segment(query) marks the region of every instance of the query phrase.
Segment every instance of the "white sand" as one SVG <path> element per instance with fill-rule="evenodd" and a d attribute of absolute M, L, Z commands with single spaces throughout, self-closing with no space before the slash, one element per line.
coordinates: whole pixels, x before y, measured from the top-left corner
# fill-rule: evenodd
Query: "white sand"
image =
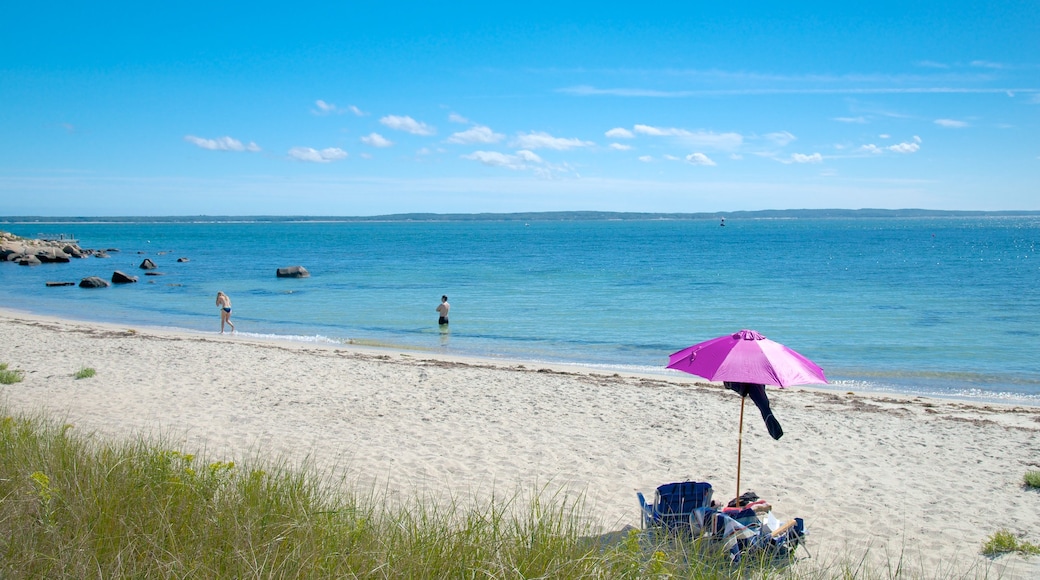
<path fill-rule="evenodd" d="M 26 372 L 24 382 L 0 387 L 0 397 L 16 412 L 48 411 L 54 419 L 73 423 L 79 431 L 115 437 L 162 434 L 185 451 L 203 451 L 213 459 L 244 461 L 258 452 L 267 458 L 310 459 L 320 467 L 346 470 L 352 480 L 396 485 L 406 495 L 447 489 L 459 499 L 545 488 L 586 494 L 586 508 L 606 531 L 639 524 L 636 489 L 650 496 L 658 484 L 689 479 L 712 482 L 717 500 L 734 497 L 740 399 L 733 393 L 683 375 L 652 377 L 511 362 L 452 359 L 421 352 L 267 342 L 236 336 L 158 330 L 66 321 L 0 310 L 0 360 Z M 840 557 L 865 553 L 874 563 L 904 559 L 914 576 L 1040 578 L 1040 558 L 1005 557 L 992 561 L 978 555 L 984 539 L 1002 527 L 1040 544 L 1040 493 L 1022 488 L 1023 473 L 1040 467 L 1040 409 L 908 397 L 842 393 L 794 388 L 768 391 L 786 435 L 779 442 L 770 439 L 754 405 L 747 402 L 741 487 L 770 501 L 778 518 L 803 517 L 810 532 L 808 547 L 814 557 L 797 565 L 822 566 Z M 71 374 L 87 365 L 98 370 L 94 378 L 74 380 Z"/>

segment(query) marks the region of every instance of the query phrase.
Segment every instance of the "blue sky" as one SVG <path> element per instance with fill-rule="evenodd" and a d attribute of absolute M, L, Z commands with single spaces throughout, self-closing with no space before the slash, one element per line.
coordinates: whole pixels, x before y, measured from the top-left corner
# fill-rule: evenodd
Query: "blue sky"
<path fill-rule="evenodd" d="M 0 215 L 369 215 L 415 212 L 449 213 L 577 210 L 687 212 L 804 208 L 1040 209 L 1040 5 L 1036 2 L 786 3 L 648 2 L 567 7 L 564 2 L 486 3 L 201 3 L 6 3 L 0 16 Z"/>

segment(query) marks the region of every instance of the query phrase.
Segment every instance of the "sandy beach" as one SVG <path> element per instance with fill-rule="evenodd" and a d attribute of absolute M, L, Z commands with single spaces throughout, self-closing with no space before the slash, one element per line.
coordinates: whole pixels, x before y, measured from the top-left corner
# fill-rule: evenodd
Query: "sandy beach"
<path fill-rule="evenodd" d="M 683 375 L 643 376 L 525 362 L 453 358 L 430 352 L 265 341 L 247 337 L 75 322 L 0 310 L 0 361 L 25 372 L 23 382 L 0 387 L 0 397 L 14 412 L 44 411 L 82 432 L 114 437 L 163 435 L 171 443 L 221 459 L 243 461 L 256 454 L 340 470 L 364 485 L 388 485 L 406 495 L 446 490 L 459 499 L 542 488 L 584 495 L 586 509 L 604 533 L 640 523 L 635 491 L 651 494 L 658 484 L 689 479 L 712 482 L 716 499 L 729 500 L 735 493 L 739 396 L 720 387 Z M 770 439 L 755 408 L 749 403 L 745 422 L 741 487 L 770 501 L 778 518 L 803 517 L 810 532 L 808 548 L 813 558 L 797 564 L 822 566 L 839 558 L 864 554 L 874 563 L 903 561 L 914 577 L 1040 577 L 1040 557 L 987 559 L 978 554 L 985 539 L 1002 527 L 1040 544 L 1040 493 L 1022 488 L 1023 473 L 1040 468 L 1040 408 L 801 388 L 768 392 L 785 434 L 779 442 Z M 82 367 L 96 368 L 96 377 L 76 381 L 71 375 Z"/>

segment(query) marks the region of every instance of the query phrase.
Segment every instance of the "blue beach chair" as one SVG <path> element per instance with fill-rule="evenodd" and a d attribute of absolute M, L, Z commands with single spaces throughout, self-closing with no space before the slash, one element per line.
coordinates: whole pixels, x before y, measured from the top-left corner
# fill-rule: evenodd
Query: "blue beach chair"
<path fill-rule="evenodd" d="M 642 518 L 642 526 L 643 530 L 658 529 L 674 533 L 690 531 L 690 516 L 696 509 L 709 507 L 713 491 L 710 483 L 687 481 L 661 485 L 656 489 L 654 502 L 648 505 L 642 492 L 637 492 Z"/>

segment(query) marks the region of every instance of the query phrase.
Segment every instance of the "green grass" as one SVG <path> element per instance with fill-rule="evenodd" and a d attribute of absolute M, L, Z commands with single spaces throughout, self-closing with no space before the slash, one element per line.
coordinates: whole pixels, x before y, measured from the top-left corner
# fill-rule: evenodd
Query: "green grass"
<path fill-rule="evenodd" d="M 1025 487 L 1033 489 L 1040 489 L 1040 470 L 1033 470 L 1025 473 L 1024 478 L 1024 483 Z"/>
<path fill-rule="evenodd" d="M 96 369 L 89 367 L 82 368 L 73 375 L 76 380 L 81 379 L 94 377 L 96 373 Z"/>
<path fill-rule="evenodd" d="M 1019 540 L 1016 536 L 1006 529 L 1002 529 L 994 533 L 984 544 L 982 550 L 983 554 L 989 556 L 997 556 L 1009 553 L 1019 553 L 1025 555 L 1036 555 L 1040 554 L 1040 546 L 1026 541 Z"/>
<path fill-rule="evenodd" d="M 116 444 L 91 436 L 79 436 L 72 425 L 58 425 L 39 417 L 13 417 L 0 404 L 0 578 L 184 578 L 309 577 L 328 578 L 632 578 L 665 577 L 720 578 L 740 574 L 719 555 L 694 545 L 664 539 L 652 544 L 635 530 L 608 542 L 598 541 L 583 522 L 590 521 L 579 502 L 522 493 L 486 501 L 433 501 L 429 498 L 400 499 L 395 493 L 359 493 L 343 480 L 320 475 L 304 466 L 296 469 L 255 460 L 248 466 L 204 459 L 142 439 Z"/>
<path fill-rule="evenodd" d="M 0 363 L 0 384 L 10 385 L 21 381 L 23 373 L 17 370 L 8 370 L 8 363 Z"/>

